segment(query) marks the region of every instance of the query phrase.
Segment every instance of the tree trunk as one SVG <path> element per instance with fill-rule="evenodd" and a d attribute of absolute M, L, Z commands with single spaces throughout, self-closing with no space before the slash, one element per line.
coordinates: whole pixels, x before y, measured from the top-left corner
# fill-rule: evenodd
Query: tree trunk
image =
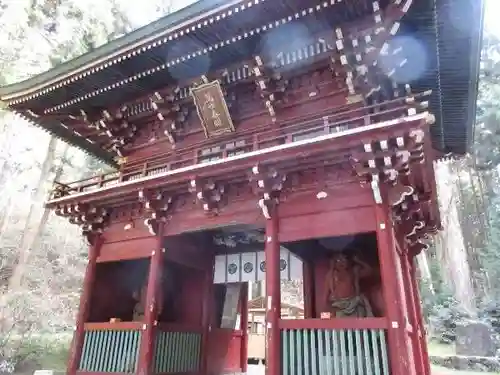
<path fill-rule="evenodd" d="M 29 246 L 30 250 L 35 249 L 39 246 L 40 237 L 46 225 L 51 210 L 45 207 L 42 216 L 36 229 L 32 235 L 33 240 Z M 58 165 L 55 174 L 52 180 L 52 185 L 57 181 L 59 181 L 63 171 L 64 164 L 62 163 Z M 69 144 L 66 144 L 61 159 L 64 160 L 69 149 Z"/>
<path fill-rule="evenodd" d="M 36 239 L 36 237 L 41 231 L 41 227 L 46 224 L 42 220 L 44 217 L 44 210 L 43 206 L 46 195 L 46 185 L 55 162 L 57 143 L 57 138 L 53 136 L 49 142 L 45 159 L 42 166 L 36 189 L 32 197 L 32 202 L 26 220 L 19 247 L 18 260 L 8 284 L 8 288 L 9 292 L 14 292 L 20 289 L 27 262 L 32 245 Z M 62 165 L 59 167 L 62 169 Z"/>
<path fill-rule="evenodd" d="M 471 282 L 471 274 L 468 262 L 468 253 L 465 243 L 459 216 L 457 184 L 453 181 L 454 177 L 450 166 L 450 162 L 438 162 L 436 165 L 436 174 L 438 178 L 437 188 L 444 229 L 435 237 L 436 250 L 440 263 L 440 267 L 443 272 L 443 280 L 450 288 L 454 293 L 455 298 L 465 310 L 472 314 L 476 312 L 474 289 Z"/>
<path fill-rule="evenodd" d="M 11 140 L 12 133 L 5 120 L 5 116 L 4 112 L 0 111 L 0 133 L 2 136 L 0 146 L 0 189 L 5 190 L 5 184 L 9 178 L 10 166 L 8 161 L 9 159 Z"/>
<path fill-rule="evenodd" d="M 7 224 L 8 223 L 13 210 L 14 205 L 12 201 L 10 196 L 7 196 L 6 201 L 6 202 L 3 206 L 2 212 L 0 214 L 0 243 L 2 243 L 2 236 L 5 231 Z"/>
<path fill-rule="evenodd" d="M 427 257 L 427 253 L 423 250 L 416 258 L 417 264 L 422 280 L 424 280 L 428 286 L 431 293 L 433 295 L 435 294 L 435 290 L 430 269 L 429 263 Z"/>

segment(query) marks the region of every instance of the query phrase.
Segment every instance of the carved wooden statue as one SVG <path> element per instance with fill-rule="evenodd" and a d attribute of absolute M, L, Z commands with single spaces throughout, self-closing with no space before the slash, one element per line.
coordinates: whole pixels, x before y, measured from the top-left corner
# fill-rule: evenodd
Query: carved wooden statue
<path fill-rule="evenodd" d="M 133 311 L 133 321 L 142 321 L 144 318 L 146 305 L 147 287 L 147 279 L 139 291 L 134 292 L 133 297 L 136 302 L 135 303 Z M 157 315 L 160 316 L 162 311 L 163 305 L 163 294 L 161 288 L 161 283 L 158 292 L 157 290 L 157 295 L 153 303 L 157 303 Z"/>
<path fill-rule="evenodd" d="M 365 295 L 360 292 L 360 280 L 372 274 L 372 268 L 366 263 L 360 260 L 356 256 L 350 259 L 343 253 L 337 253 L 331 258 L 329 269 L 326 276 L 326 296 L 327 304 L 334 317 L 373 317 L 372 307 Z"/>

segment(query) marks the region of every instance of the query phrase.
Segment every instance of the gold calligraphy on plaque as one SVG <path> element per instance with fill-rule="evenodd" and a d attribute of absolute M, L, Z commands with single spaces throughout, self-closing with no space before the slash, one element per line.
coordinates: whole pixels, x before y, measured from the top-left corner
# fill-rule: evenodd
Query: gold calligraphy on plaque
<path fill-rule="evenodd" d="M 191 94 L 193 97 L 197 112 L 205 132 L 206 137 L 216 136 L 225 133 L 232 132 L 235 130 L 219 81 L 215 80 L 215 81 L 201 85 L 191 89 Z"/>

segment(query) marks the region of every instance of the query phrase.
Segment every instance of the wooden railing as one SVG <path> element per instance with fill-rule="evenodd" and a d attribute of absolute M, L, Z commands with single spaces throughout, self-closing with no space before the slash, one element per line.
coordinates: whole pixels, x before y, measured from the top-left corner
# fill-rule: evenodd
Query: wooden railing
<path fill-rule="evenodd" d="M 137 372 L 137 366 L 141 334 L 142 323 L 126 322 L 124 323 L 89 323 L 85 325 L 85 333 L 82 354 L 78 371 L 89 372 L 129 373 L 132 374 Z"/>
<path fill-rule="evenodd" d="M 313 319 L 304 320 L 298 325 L 292 321 L 281 325 L 282 369 L 282 375 L 389 375 L 389 368 L 386 336 L 387 328 L 385 319 L 372 318 L 364 322 L 360 319 L 348 319 L 344 322 L 340 321 L 339 328 L 328 328 L 333 321 Z M 351 328 L 359 325 L 360 328 Z"/>
<path fill-rule="evenodd" d="M 125 166 L 124 173 L 115 172 L 66 184 L 57 183 L 50 198 L 55 198 L 94 190 L 128 181 L 132 181 L 143 177 L 158 175 L 165 172 L 206 162 L 211 160 L 220 159 L 252 151 L 256 151 L 282 144 L 294 142 L 299 140 L 337 132 L 386 120 L 406 116 L 408 108 L 415 106 L 415 100 L 429 95 L 430 91 L 414 95 L 410 100 L 406 98 L 401 98 L 363 108 L 347 105 L 344 110 L 332 109 L 324 111 L 311 119 L 297 119 L 287 124 L 282 124 L 280 129 L 273 129 L 267 126 L 259 127 L 226 139 L 222 139 L 216 143 L 212 140 L 181 150 L 176 153 L 167 153 L 163 155 L 156 155 L 154 160 L 137 161 Z M 380 111 L 381 106 L 386 109 Z M 230 143 L 232 147 L 225 147 Z M 202 151 L 208 149 L 208 153 Z"/>
<path fill-rule="evenodd" d="M 157 332 L 154 362 L 154 370 L 156 374 L 165 373 L 195 373 L 199 371 L 201 356 L 201 342 L 202 332 L 201 328 L 195 327 L 188 327 L 169 325 L 160 325 Z"/>

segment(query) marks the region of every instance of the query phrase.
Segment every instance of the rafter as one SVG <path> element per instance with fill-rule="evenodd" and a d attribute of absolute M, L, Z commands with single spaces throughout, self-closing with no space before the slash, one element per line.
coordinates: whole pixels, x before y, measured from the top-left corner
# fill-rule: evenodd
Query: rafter
<path fill-rule="evenodd" d="M 388 94 L 397 97 L 398 85 L 392 79 L 397 70 L 407 64 L 407 60 L 401 56 L 401 48 L 392 49 L 389 40 L 396 35 L 400 26 L 399 20 L 406 14 L 412 1 L 395 0 L 383 13 L 377 0 L 372 3 L 374 25 L 371 31 L 362 33 L 350 33 L 347 29 L 337 28 L 333 37 L 337 55 L 331 57 L 335 60 L 339 59 L 342 73 L 345 77 L 350 96 L 360 94 L 366 99 L 373 98 L 374 101 L 381 101 L 384 99 L 379 97 L 384 88 L 384 81 L 389 79 L 392 85 L 393 92 Z M 390 55 L 391 65 L 386 72 L 381 70 L 379 60 L 385 58 Z"/>

